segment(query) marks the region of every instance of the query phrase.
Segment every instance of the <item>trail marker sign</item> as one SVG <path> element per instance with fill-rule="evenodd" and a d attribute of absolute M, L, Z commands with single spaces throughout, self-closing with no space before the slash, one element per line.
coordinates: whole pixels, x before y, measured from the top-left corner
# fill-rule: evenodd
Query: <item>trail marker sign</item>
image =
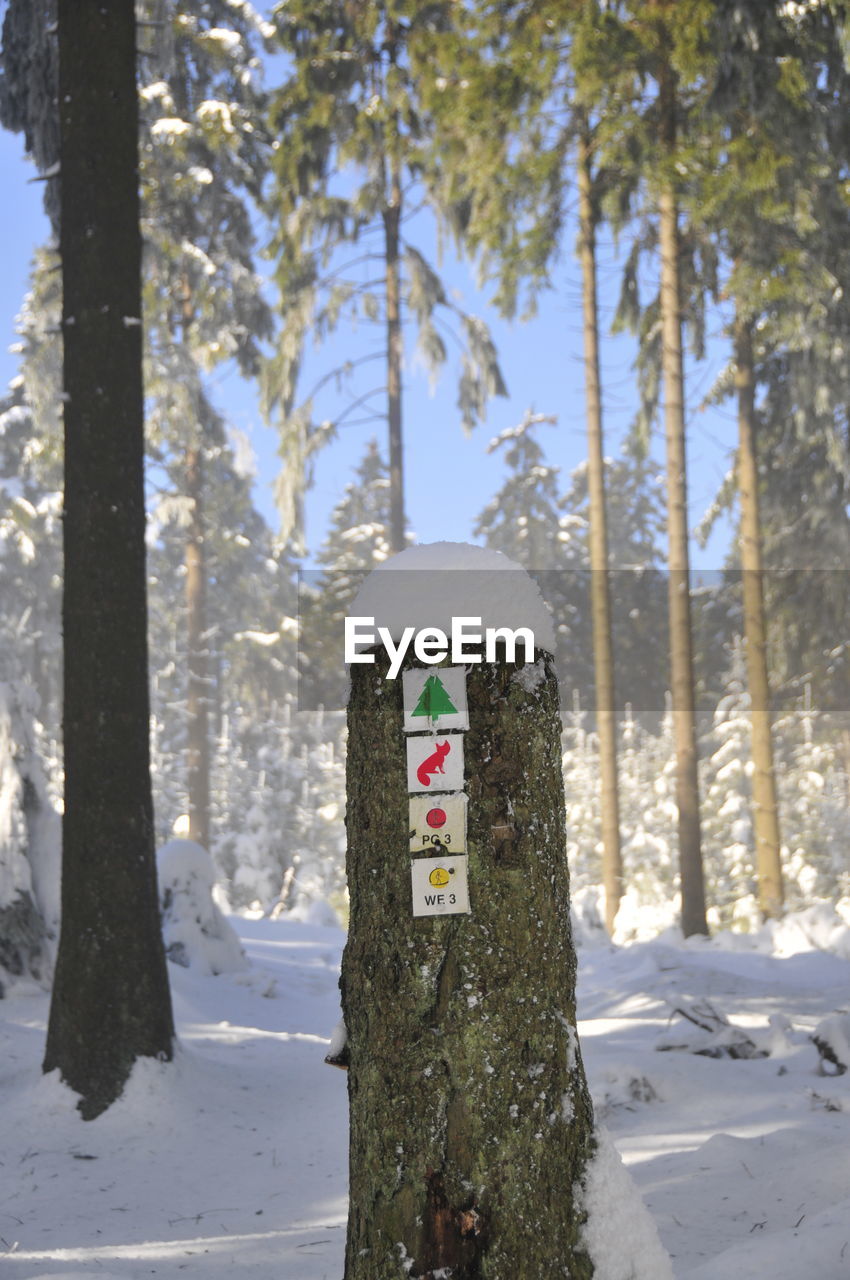
<path fill-rule="evenodd" d="M 464 788 L 463 734 L 447 734 L 442 736 L 416 736 L 407 738 L 407 771 L 408 793 L 430 792 L 455 792 Z"/>
<path fill-rule="evenodd" d="M 411 864 L 413 916 L 426 916 L 469 913 L 467 870 L 467 856 L 450 854 L 435 858 L 412 859 Z"/>
<path fill-rule="evenodd" d="M 412 795 L 409 800 L 409 837 L 411 854 L 442 853 L 445 849 L 457 854 L 466 850 L 466 794 L 459 793 L 432 797 L 425 795 Z"/>
<path fill-rule="evenodd" d="M 440 732 L 447 730 L 466 730 L 469 726 L 466 692 L 466 669 L 461 666 L 452 667 L 412 668 L 402 674 L 404 718 L 403 728 L 407 732 L 433 730 Z"/>

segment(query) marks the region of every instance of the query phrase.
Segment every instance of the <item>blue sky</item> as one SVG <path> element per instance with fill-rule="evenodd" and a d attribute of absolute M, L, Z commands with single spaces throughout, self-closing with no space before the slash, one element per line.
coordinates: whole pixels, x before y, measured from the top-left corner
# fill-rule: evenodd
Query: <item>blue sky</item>
<path fill-rule="evenodd" d="M 449 286 L 466 310 L 485 316 L 493 331 L 511 397 L 491 402 L 487 422 L 465 437 L 456 406 L 456 377 L 447 369 L 432 394 L 427 375 L 410 352 L 405 377 L 405 461 L 408 520 L 419 541 L 470 540 L 474 519 L 500 486 L 504 473 L 500 453 L 488 457 L 485 447 L 495 434 L 519 422 L 527 408 L 557 416 L 558 426 L 539 430 L 550 463 L 561 467 L 564 477 L 586 457 L 581 350 L 579 264 L 566 253 L 556 271 L 557 288 L 542 298 L 538 316 L 526 324 L 501 322 L 487 306 L 487 294 L 478 291 L 468 266 L 449 258 L 444 265 Z M 5 385 L 16 372 L 15 357 L 7 352 L 14 339 L 14 320 L 24 294 L 32 251 L 48 234 L 41 206 L 42 184 L 32 181 L 35 168 L 24 158 L 22 138 L 0 130 L 0 169 L 4 199 L 0 204 L 3 264 L 0 282 L 0 375 Z M 718 341 L 710 363 L 689 375 L 689 501 L 691 526 L 695 526 L 713 498 L 728 467 L 736 429 L 730 406 L 704 414 L 697 409 L 724 354 Z M 349 481 L 371 434 L 384 446 L 382 423 L 345 428 L 319 458 L 306 508 L 308 548 L 313 554 L 325 536 L 329 515 Z M 253 389 L 230 369 L 216 375 L 218 403 L 234 426 L 249 436 L 257 457 L 256 503 L 271 524 L 277 525 L 271 486 L 279 464 L 274 433 L 261 422 Z M 632 341 L 606 338 L 603 343 L 606 453 L 616 453 L 636 407 Z M 705 550 L 693 547 L 694 568 L 721 568 L 730 532 L 723 524 Z M 616 293 L 618 269 L 610 249 L 601 253 L 600 284 L 607 325 Z M 382 336 L 342 326 L 335 342 L 336 354 L 355 355 Z M 303 386 L 331 367 L 331 352 L 321 348 L 310 354 Z M 662 440 L 656 438 L 653 452 L 660 465 L 663 456 Z"/>

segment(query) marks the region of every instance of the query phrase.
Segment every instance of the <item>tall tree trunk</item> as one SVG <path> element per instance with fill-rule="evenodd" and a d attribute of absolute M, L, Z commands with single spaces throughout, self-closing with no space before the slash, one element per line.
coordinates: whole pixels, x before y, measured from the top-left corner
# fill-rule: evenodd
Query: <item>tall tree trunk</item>
<path fill-rule="evenodd" d="M 211 750 L 209 736 L 210 680 L 209 639 L 207 625 L 207 570 L 205 536 L 204 487 L 204 426 L 201 399 L 197 396 L 196 423 L 187 424 L 193 438 L 185 454 L 185 491 L 190 510 L 185 549 L 186 582 L 185 586 L 187 666 L 186 737 L 186 789 L 189 838 L 209 850 Z M 186 350 L 187 366 L 191 367 L 190 336 L 194 313 L 192 290 L 188 275 L 184 275 L 182 299 L 182 339 Z"/>
<path fill-rule="evenodd" d="M 707 932 L 700 824 L 697 741 L 694 689 L 687 511 L 685 425 L 678 204 L 671 176 L 664 179 L 659 198 L 659 230 L 661 265 L 662 366 L 666 447 L 669 575 L 668 582 L 671 684 L 676 760 L 676 791 L 682 903 L 682 928 L 685 936 Z M 669 64 L 663 59 L 659 82 L 662 140 L 670 158 L 676 145 L 675 80 Z"/>
<path fill-rule="evenodd" d="M 410 820 L 400 680 L 387 681 L 387 656 L 379 650 L 375 666 L 354 665 L 348 711 L 347 826 L 351 918 L 340 983 L 350 1051 L 350 1202 L 345 1280 L 385 1280 L 406 1275 L 462 1279 L 567 1276 L 588 1280 L 594 1269 L 581 1238 L 582 1211 L 576 1197 L 593 1144 L 593 1121 L 575 1029 L 575 955 L 570 936 L 557 680 L 548 654 L 519 673 L 513 663 L 485 663 L 468 668 L 469 731 L 463 734 L 465 773 L 470 914 L 413 917 L 411 897 Z"/>
<path fill-rule="evenodd" d="M 186 494 L 189 499 L 191 512 L 186 545 L 187 660 L 188 666 L 187 711 L 187 793 L 189 828 L 189 837 L 209 850 L 210 769 L 209 717 L 210 689 L 209 638 L 207 631 L 206 589 L 207 581 L 203 500 L 203 451 L 200 442 L 188 448 L 186 459 Z"/>
<path fill-rule="evenodd" d="M 120 1094 L 137 1056 L 171 1058 L 173 1025 L 157 898 L 149 756 L 149 710 L 146 607 L 143 410 L 135 21 L 132 0 L 106 5 L 97 0 L 58 0 L 62 212 L 60 232 L 63 284 L 65 468 L 63 636 L 64 640 L 65 809 L 63 823 L 62 923 L 44 1063 L 46 1072 L 56 1068 L 81 1097 L 80 1110 L 87 1119 L 100 1114 Z"/>
<path fill-rule="evenodd" d="M 600 751 L 602 860 L 606 926 L 611 933 L 624 887 L 620 840 L 614 666 L 605 488 L 596 267 L 596 215 L 593 196 L 592 143 L 589 127 L 585 121 L 580 133 L 578 174 L 580 255 L 582 271 L 585 387 L 588 440 L 588 480 L 589 484 L 591 596 L 597 727 Z"/>
<path fill-rule="evenodd" d="M 782 914 L 783 888 L 780 850 L 781 846 L 772 744 L 770 695 L 767 661 L 767 635 L 763 587 L 763 569 L 755 411 L 755 384 L 752 337 L 750 324 L 738 315 L 735 324 L 736 387 L 738 398 L 739 450 L 738 470 L 741 511 L 741 550 L 746 664 L 751 705 L 751 728 L 753 772 L 753 814 L 759 906 L 766 919 Z"/>
<path fill-rule="evenodd" d="M 402 429 L 402 369 L 403 349 L 401 319 L 400 228 L 402 207 L 401 168 L 394 138 L 390 156 L 389 199 L 383 213 L 385 233 L 387 350 L 387 375 L 389 450 L 390 510 L 390 543 L 392 552 L 399 552 L 405 549 L 405 522 Z"/>

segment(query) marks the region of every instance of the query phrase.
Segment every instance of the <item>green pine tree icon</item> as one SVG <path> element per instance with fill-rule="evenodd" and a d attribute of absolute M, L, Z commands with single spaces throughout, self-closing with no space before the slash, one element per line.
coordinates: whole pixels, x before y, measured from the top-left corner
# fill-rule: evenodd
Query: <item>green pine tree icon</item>
<path fill-rule="evenodd" d="M 452 702 L 441 680 L 436 676 L 432 675 L 427 678 L 416 707 L 412 714 L 414 717 L 422 716 L 435 721 L 440 715 L 457 714 L 457 709 Z"/>

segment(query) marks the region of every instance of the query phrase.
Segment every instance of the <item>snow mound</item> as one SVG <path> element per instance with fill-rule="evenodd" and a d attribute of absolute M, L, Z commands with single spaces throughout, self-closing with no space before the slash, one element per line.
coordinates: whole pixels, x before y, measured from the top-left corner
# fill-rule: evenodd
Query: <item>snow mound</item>
<path fill-rule="evenodd" d="M 608 945 L 610 940 L 604 924 L 604 888 L 600 885 L 588 885 L 571 894 L 570 905 L 572 938 L 575 946 L 580 947 L 595 945 Z"/>
<path fill-rule="evenodd" d="M 850 1066 L 850 1014 L 833 1014 L 820 1021 L 812 1035 L 812 1039 L 820 1055 L 820 1069 L 823 1074 L 844 1074 Z"/>
<path fill-rule="evenodd" d="M 584 1243 L 594 1263 L 594 1280 L 673 1280 L 672 1264 L 661 1243 L 656 1226 L 607 1131 L 597 1124 L 595 1132 L 597 1146 L 585 1172 L 584 1184 L 578 1195 L 588 1218 L 582 1230 Z"/>
<path fill-rule="evenodd" d="M 847 1224 L 850 1213 L 850 1201 L 845 1201 L 807 1218 L 801 1227 L 772 1232 L 765 1239 L 757 1236 L 728 1248 L 706 1263 L 687 1273 L 687 1280 L 764 1280 L 800 1280 L 803 1276 L 819 1277 L 823 1280 L 836 1280 L 847 1273 Z"/>
<path fill-rule="evenodd" d="M 324 899 L 310 899 L 302 896 L 293 908 L 285 913 L 287 921 L 296 922 L 319 927 L 339 927 L 340 920 L 339 916 L 330 903 Z"/>
<path fill-rule="evenodd" d="M 523 568 L 498 551 L 462 543 L 438 542 L 410 547 L 377 566 L 363 584 L 350 609 L 351 616 L 374 617 L 376 626 L 387 628 L 395 641 L 400 640 L 405 627 L 436 627 L 450 634 L 453 617 L 480 617 L 482 628 L 530 628 L 534 633 L 535 647 L 552 654 L 556 648 L 553 620 L 538 588 Z"/>
<path fill-rule="evenodd" d="M 202 846 L 190 840 L 177 838 L 167 842 L 158 852 L 157 860 L 164 943 L 169 960 L 204 975 L 210 975 L 245 970 L 248 965 L 238 937 L 214 901 L 215 871 L 211 856 Z"/>
<path fill-rule="evenodd" d="M 116 1271 L 100 1269 L 96 1271 L 90 1270 L 81 1271 L 76 1269 L 70 1270 L 64 1269 L 61 1273 L 63 1280 L 126 1280 L 126 1276 L 120 1274 Z M 53 1270 L 45 1272 L 40 1271 L 31 1276 L 29 1280 L 56 1280 L 57 1272 Z"/>
<path fill-rule="evenodd" d="M 850 900 L 842 899 L 836 904 L 819 902 L 747 930 L 720 929 L 709 936 L 695 935 L 684 939 L 680 926 L 680 900 L 678 894 L 665 903 L 641 900 L 640 892 L 632 886 L 623 894 L 617 914 L 612 942 L 616 945 L 626 947 L 636 944 L 656 943 L 691 951 L 709 950 L 742 954 L 753 953 L 781 958 L 788 958 L 818 951 L 830 954 L 844 960 L 850 960 Z M 595 930 L 604 898 L 602 885 L 585 886 L 573 896 L 574 920 Z M 576 941 L 587 942 L 587 929 L 579 927 Z M 593 898 L 598 898 L 599 908 L 594 912 Z"/>
<path fill-rule="evenodd" d="M 680 899 L 678 893 L 667 901 L 643 902 L 640 893 L 634 886 L 629 886 L 621 899 L 615 919 L 613 941 L 618 945 L 655 940 L 672 932 L 682 936 L 678 926 L 680 915 Z"/>
<path fill-rule="evenodd" d="M 822 950 L 850 961 L 850 927 L 832 904 L 818 903 L 800 911 L 790 913 L 780 920 L 770 922 L 764 927 L 771 939 L 773 953 L 779 956 L 789 956 L 812 950 Z"/>
<path fill-rule="evenodd" d="M 820 902 L 799 910 L 789 912 L 780 919 L 770 920 L 749 932 L 720 931 L 710 939 L 711 946 L 724 950 L 743 952 L 752 951 L 785 959 L 819 951 L 834 955 L 841 959 L 850 960 L 850 927 L 846 915 L 845 899 L 836 904 Z"/>

